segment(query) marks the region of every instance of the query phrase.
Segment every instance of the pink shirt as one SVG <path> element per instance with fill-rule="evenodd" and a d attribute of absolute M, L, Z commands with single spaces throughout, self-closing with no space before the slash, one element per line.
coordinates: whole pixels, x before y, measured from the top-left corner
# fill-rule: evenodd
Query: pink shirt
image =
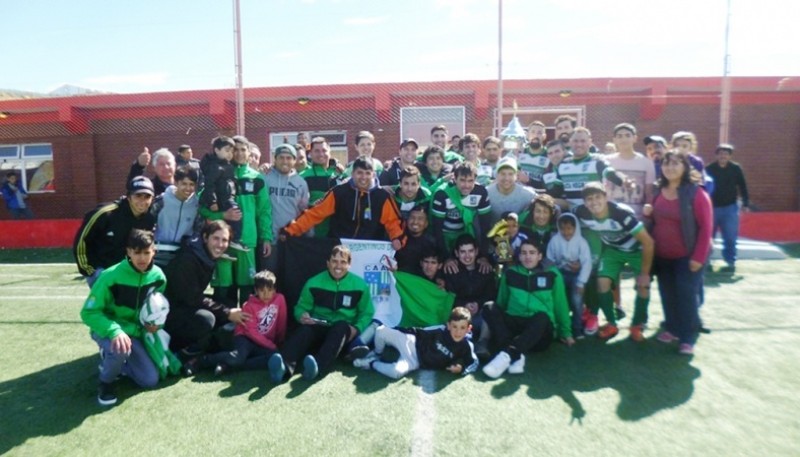
<path fill-rule="evenodd" d="M 268 349 L 277 350 L 277 346 L 285 340 L 287 321 L 287 310 L 284 295 L 276 293 L 270 303 L 265 303 L 256 296 L 252 294 L 242 308 L 244 312 L 250 315 L 250 320 L 235 327 L 234 335 L 244 335 L 257 344 Z"/>
<path fill-rule="evenodd" d="M 700 263 L 705 263 L 711 250 L 711 233 L 713 225 L 711 202 L 705 191 L 699 188 L 695 195 L 693 207 L 698 229 L 694 252 L 689 253 L 682 236 L 679 199 L 669 200 L 661 194 L 656 197 L 654 203 L 653 215 L 655 222 L 653 233 L 653 238 L 655 242 L 655 255 L 662 258 L 673 259 L 684 257 L 691 255 L 691 259 Z"/>

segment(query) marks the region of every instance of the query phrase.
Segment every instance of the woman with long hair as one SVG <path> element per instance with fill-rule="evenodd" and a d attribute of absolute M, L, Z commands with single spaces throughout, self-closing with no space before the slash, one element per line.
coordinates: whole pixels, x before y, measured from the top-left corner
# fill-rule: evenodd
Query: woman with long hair
<path fill-rule="evenodd" d="M 685 155 L 672 151 L 665 154 L 662 164 L 662 178 L 657 181 L 657 194 L 654 199 L 652 215 L 653 221 L 652 234 L 655 241 L 655 268 L 665 319 L 663 331 L 657 336 L 658 340 L 666 343 L 679 342 L 679 353 L 687 355 L 692 355 L 700 327 L 699 310 L 699 292 L 702 281 L 703 267 L 711 251 L 711 236 L 713 223 L 712 210 L 709 196 L 692 177 L 692 166 Z"/>

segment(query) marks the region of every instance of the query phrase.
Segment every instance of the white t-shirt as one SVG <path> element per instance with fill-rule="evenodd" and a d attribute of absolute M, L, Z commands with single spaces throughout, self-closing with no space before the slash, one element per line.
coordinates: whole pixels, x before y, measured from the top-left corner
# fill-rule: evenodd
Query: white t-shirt
<path fill-rule="evenodd" d="M 645 189 L 647 185 L 651 188 L 656 179 L 654 163 L 641 153 L 635 152 L 633 158 L 624 158 L 618 153 L 607 156 L 607 160 L 612 167 L 617 171 L 622 173 L 636 183 L 636 187 L 632 189 L 627 189 L 606 181 L 609 199 L 618 203 L 623 203 L 631 207 L 634 211 L 638 219 L 641 219 L 643 206 L 646 203 L 645 198 Z"/>

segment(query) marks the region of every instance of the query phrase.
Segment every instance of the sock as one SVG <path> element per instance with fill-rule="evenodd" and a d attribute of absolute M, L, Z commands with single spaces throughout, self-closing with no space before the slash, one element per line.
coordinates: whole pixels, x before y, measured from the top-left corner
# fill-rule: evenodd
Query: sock
<path fill-rule="evenodd" d="M 640 325 L 646 323 L 648 319 L 648 315 L 649 297 L 645 298 L 637 296 L 635 300 L 635 305 L 634 314 L 632 320 L 632 325 Z"/>
<path fill-rule="evenodd" d="M 616 318 L 614 308 L 613 292 L 609 291 L 607 292 L 598 292 L 598 301 L 599 307 L 603 312 L 609 324 L 616 326 Z"/>

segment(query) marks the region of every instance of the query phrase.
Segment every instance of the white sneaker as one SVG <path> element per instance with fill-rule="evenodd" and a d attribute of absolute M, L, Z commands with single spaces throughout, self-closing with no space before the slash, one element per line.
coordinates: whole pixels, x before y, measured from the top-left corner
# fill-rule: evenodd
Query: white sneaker
<path fill-rule="evenodd" d="M 371 362 L 378 360 L 378 356 L 375 352 L 371 351 L 365 357 L 361 358 L 357 358 L 353 360 L 353 366 L 357 368 L 368 370 L 371 368 Z"/>
<path fill-rule="evenodd" d="M 509 366 L 508 371 L 509 374 L 521 374 L 524 372 L 525 362 L 525 355 L 521 354 L 519 359 L 515 361 Z"/>
<path fill-rule="evenodd" d="M 492 378 L 498 378 L 509 368 L 511 361 L 509 354 L 504 351 L 499 352 L 488 364 L 483 367 L 483 373 Z"/>

